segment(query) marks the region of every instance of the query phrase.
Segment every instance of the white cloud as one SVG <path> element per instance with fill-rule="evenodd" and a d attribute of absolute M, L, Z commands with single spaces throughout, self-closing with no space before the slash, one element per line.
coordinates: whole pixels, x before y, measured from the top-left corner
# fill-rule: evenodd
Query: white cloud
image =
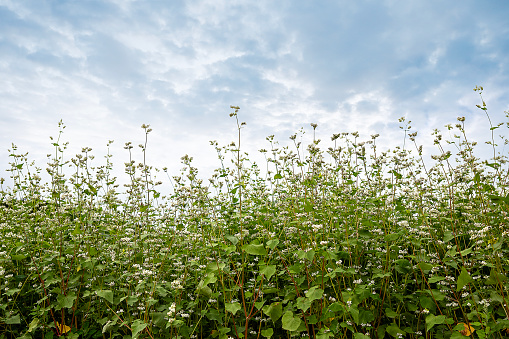
<path fill-rule="evenodd" d="M 282 85 L 287 92 L 292 92 L 293 96 L 294 95 L 300 96 L 304 100 L 312 96 L 315 90 L 311 84 L 305 82 L 305 79 L 299 78 L 299 74 L 296 70 L 292 69 L 284 69 L 279 67 L 276 69 L 270 69 L 262 70 L 261 78 L 276 84 Z"/>
<path fill-rule="evenodd" d="M 241 106 L 241 119 L 249 123 L 243 131 L 246 150 L 252 153 L 266 145 L 265 137 L 276 133 L 283 145 L 301 126 L 308 130 L 311 122 L 319 123 L 317 131 L 325 144 L 333 133 L 358 131 L 368 139 L 370 134 L 379 133 L 385 147 L 400 145 L 403 138 L 396 119 L 405 115 L 419 131 L 418 140 L 430 141 L 429 132 L 465 114 L 476 139 L 482 136 L 483 116 L 474 110 L 478 99 L 471 89 L 476 85 L 483 85 L 493 121 L 500 121 L 508 107 L 508 24 L 500 7 L 481 6 L 473 2 L 451 4 L 435 1 L 412 3 L 360 1 L 355 2 L 311 4 L 304 1 L 230 1 L 148 2 L 115 0 L 90 2 L 11 1 L 0 0 L 0 122 L 5 127 L 0 136 L 4 150 L 14 141 L 27 150 L 45 157 L 49 135 L 55 135 L 57 122 L 63 117 L 74 152 L 84 145 L 104 153 L 107 140 L 115 139 L 113 150 L 118 157 L 120 170 L 125 156 L 123 142 L 142 140 L 141 123 L 152 123 L 151 150 L 157 167 L 168 166 L 175 174 L 180 166 L 180 156 L 187 153 L 210 171 L 217 162 L 208 141 L 216 139 L 224 145 L 234 139 L 235 131 L 227 115 L 232 104 Z M 3 153 L 0 159 L 5 165 L 9 158 Z"/>

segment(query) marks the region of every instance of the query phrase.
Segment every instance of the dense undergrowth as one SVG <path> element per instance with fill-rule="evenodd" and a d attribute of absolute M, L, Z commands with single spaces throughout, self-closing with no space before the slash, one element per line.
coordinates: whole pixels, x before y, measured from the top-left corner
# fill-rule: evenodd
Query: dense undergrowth
<path fill-rule="evenodd" d="M 39 169 L 13 147 L 11 168 L 12 188 L 0 190 L 0 338 L 271 338 L 307 337 L 312 338 L 500 338 L 508 335 L 509 322 L 508 293 L 508 229 L 509 194 L 506 156 L 498 153 L 493 132 L 506 125 L 491 126 L 492 159 L 483 162 L 474 155 L 475 142 L 468 141 L 463 118 L 446 127 L 458 134 L 449 143 L 458 149 L 456 158 L 444 149 L 440 131 L 433 132 L 438 152 L 434 167 L 426 168 L 409 124 L 402 118 L 404 133 L 414 144 L 417 159 L 405 147 L 389 152 L 377 152 L 376 135 L 363 142 L 357 132 L 336 134 L 331 138 L 336 145 L 323 152 L 316 138 L 305 150 L 295 135 L 290 137 L 296 149 L 282 148 L 269 136 L 270 150 L 260 150 L 267 156 L 266 175 L 242 151 L 238 107 L 233 107 L 239 140 L 223 148 L 214 143 L 221 164 L 207 184 L 197 178 L 197 171 L 188 155 L 181 158 L 185 167 L 179 177 L 170 178 L 175 190 L 168 196 L 161 196 L 151 168 L 145 161 L 147 138 L 141 148 L 145 160 L 124 164 L 130 180 L 124 199 L 112 173 L 112 162 L 108 155 L 104 166 L 95 167 L 89 147 L 67 162 L 61 140 L 62 124 L 47 170 L 52 180 L 43 184 Z M 146 138 L 152 129 L 143 125 Z M 478 107 L 486 113 L 484 100 Z M 131 155 L 130 142 L 125 147 Z"/>

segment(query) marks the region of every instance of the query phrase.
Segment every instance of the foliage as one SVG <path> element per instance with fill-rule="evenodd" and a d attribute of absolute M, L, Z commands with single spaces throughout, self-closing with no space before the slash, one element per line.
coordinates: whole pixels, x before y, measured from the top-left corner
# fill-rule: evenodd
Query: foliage
<path fill-rule="evenodd" d="M 503 125 L 492 126 L 493 159 L 482 162 L 472 154 L 475 143 L 467 139 L 462 116 L 457 119 L 455 141 L 446 141 L 457 148 L 456 166 L 442 144 L 442 135 L 435 129 L 435 143 L 439 150 L 434 167 L 426 168 L 422 158 L 422 146 L 417 146 L 415 132 L 408 135 L 410 120 L 402 127 L 418 152 L 417 160 L 405 147 L 377 153 L 376 134 L 367 141 L 360 141 L 358 132 L 333 135 L 334 146 L 323 152 L 315 138 L 305 152 L 294 134 L 295 152 L 281 147 L 269 136 L 271 151 L 261 150 L 267 157 L 266 175 L 241 152 L 241 127 L 237 107 L 233 107 L 239 139 L 225 148 L 215 145 L 221 164 L 206 187 L 188 155 L 181 158 L 185 167 L 180 176 L 173 177 L 174 191 L 168 196 L 161 196 L 151 168 L 144 160 L 150 126 L 143 125 L 145 142 L 141 147 L 144 162 L 124 164 L 130 180 L 122 200 L 108 155 L 104 166 L 94 167 L 89 147 L 68 162 L 63 155 L 67 145 L 59 140 L 65 127 L 62 123 L 47 170 L 52 180 L 42 184 L 40 169 L 29 163 L 28 156 L 11 149 L 13 188 L 0 190 L 0 338 L 242 338 L 308 337 L 313 338 L 486 338 L 503 337 L 509 327 L 508 290 L 508 226 L 509 198 L 505 155 L 497 155 L 493 131 Z M 231 154 L 231 168 L 224 163 Z M 63 170 L 70 165 L 70 176 Z M 485 102 L 478 108 L 487 111 Z M 125 147 L 131 155 L 131 143 Z"/>

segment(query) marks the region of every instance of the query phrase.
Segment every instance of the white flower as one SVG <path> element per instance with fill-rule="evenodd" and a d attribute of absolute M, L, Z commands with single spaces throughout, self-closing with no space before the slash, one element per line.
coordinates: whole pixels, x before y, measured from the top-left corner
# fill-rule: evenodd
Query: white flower
<path fill-rule="evenodd" d="M 408 221 L 404 220 L 403 221 L 399 221 L 398 224 L 399 226 L 404 227 L 408 227 L 409 225 Z"/>
<path fill-rule="evenodd" d="M 313 231 L 316 232 L 323 228 L 323 226 L 321 225 L 315 224 L 317 225 L 312 225 Z"/>
<path fill-rule="evenodd" d="M 175 313 L 176 309 L 176 307 L 175 303 L 172 303 L 169 308 L 169 311 L 167 313 L 168 316 L 170 317 Z M 169 321 L 170 322 L 172 322 L 176 319 L 172 319 L 170 318 Z"/>
<path fill-rule="evenodd" d="M 175 280 L 170 283 L 171 287 L 172 288 L 177 290 L 182 289 L 183 289 L 183 287 L 180 280 Z"/>

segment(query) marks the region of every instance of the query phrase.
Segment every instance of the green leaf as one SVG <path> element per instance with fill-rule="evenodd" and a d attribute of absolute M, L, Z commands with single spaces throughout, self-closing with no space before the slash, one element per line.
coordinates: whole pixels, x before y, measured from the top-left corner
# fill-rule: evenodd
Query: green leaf
<path fill-rule="evenodd" d="M 504 242 L 504 237 L 500 237 L 496 243 L 492 245 L 493 249 L 495 250 L 499 250 L 502 246 L 502 245 Z"/>
<path fill-rule="evenodd" d="M 5 324 L 19 324 L 21 323 L 20 316 L 21 315 L 17 314 L 10 317 L 5 320 Z"/>
<path fill-rule="evenodd" d="M 261 274 L 265 275 L 266 279 L 269 280 L 275 274 L 276 270 L 276 265 L 267 265 L 269 266 L 264 266 L 260 271 Z"/>
<path fill-rule="evenodd" d="M 60 306 L 64 308 L 71 308 L 73 305 L 77 297 L 74 292 L 72 292 L 67 295 L 67 296 L 60 294 L 57 297 L 57 302 L 59 305 Z M 113 299 L 113 294 L 112 296 L 112 301 Z"/>
<path fill-rule="evenodd" d="M 474 177 L 474 182 L 479 183 L 480 183 L 480 174 L 478 173 L 476 173 Z"/>
<path fill-rule="evenodd" d="M 198 285 L 196 290 L 197 292 L 198 293 L 207 297 L 209 297 L 212 295 L 212 291 L 211 288 L 206 285 L 202 279 Z"/>
<path fill-rule="evenodd" d="M 264 294 L 268 294 L 275 293 L 279 291 L 279 289 L 272 287 L 268 287 L 270 288 L 266 288 L 262 290 Z"/>
<path fill-rule="evenodd" d="M 278 303 L 274 303 L 270 305 L 267 305 L 262 308 L 263 313 L 264 313 L 269 316 L 274 323 L 281 317 L 282 313 L 282 303 L 280 302 Z"/>
<path fill-rule="evenodd" d="M 111 331 L 116 324 L 118 320 L 116 317 L 112 320 L 105 323 L 102 329 L 102 333 L 106 333 Z"/>
<path fill-rule="evenodd" d="M 225 263 L 211 262 L 206 267 L 207 270 L 212 271 L 216 271 L 224 269 L 224 268 L 226 265 Z"/>
<path fill-rule="evenodd" d="M 507 278 L 505 275 L 497 272 L 496 271 L 495 269 L 491 269 L 489 278 L 485 280 L 486 284 L 493 285 L 497 285 L 502 282 L 508 279 Z"/>
<path fill-rule="evenodd" d="M 455 331 L 461 331 L 465 329 L 465 325 L 463 323 L 459 323 L 451 329 L 453 329 Z"/>
<path fill-rule="evenodd" d="M 89 188 L 93 193 L 93 195 L 97 195 L 97 189 L 93 186 L 88 183 L 87 184 Z"/>
<path fill-rule="evenodd" d="M 38 318 L 34 318 L 29 325 L 29 327 L 28 332 L 32 332 L 35 328 L 36 330 L 38 323 L 39 325 L 39 320 Z"/>
<path fill-rule="evenodd" d="M 239 302 L 234 302 L 236 303 L 225 303 L 225 307 L 226 311 L 227 311 L 235 315 L 237 311 L 239 311 L 241 308 L 241 306 Z"/>
<path fill-rule="evenodd" d="M 317 287 L 318 286 L 312 286 L 306 293 L 306 297 L 308 297 L 312 303 L 312 301 L 313 301 L 321 298 L 323 294 L 324 290 Z"/>
<path fill-rule="evenodd" d="M 383 278 L 391 276 L 391 273 L 389 272 L 383 274 L 379 273 L 378 273 L 374 275 L 373 274 L 373 278 Z"/>
<path fill-rule="evenodd" d="M 349 312 L 353 319 L 356 324 L 360 324 L 359 319 L 359 310 L 357 305 L 356 304 L 352 304 L 352 306 L 348 308 L 348 312 Z"/>
<path fill-rule="evenodd" d="M 321 253 L 327 260 L 332 260 L 337 261 L 338 258 L 337 257 L 336 253 L 335 253 L 332 251 L 326 251 L 322 250 Z"/>
<path fill-rule="evenodd" d="M 308 324 L 312 325 L 317 324 L 319 320 L 317 316 L 314 314 L 313 314 L 309 316 L 308 315 L 307 320 Z"/>
<path fill-rule="evenodd" d="M 218 327 L 219 331 L 222 335 L 226 335 L 227 333 L 231 331 L 231 328 L 227 327 L 219 327 L 219 329 Z"/>
<path fill-rule="evenodd" d="M 457 339 L 470 338 L 469 336 L 465 336 L 459 332 L 453 332 L 450 338 L 451 339 Z M 459 324 L 462 328 L 462 329 L 464 328 L 463 325 Z"/>
<path fill-rule="evenodd" d="M 386 332 L 390 334 L 391 336 L 395 337 L 399 337 L 406 334 L 406 332 L 405 332 L 398 327 L 395 323 L 392 323 L 391 325 L 386 328 Z"/>
<path fill-rule="evenodd" d="M 428 279 L 428 283 L 434 283 L 438 281 L 441 281 L 445 279 L 445 277 L 439 276 L 434 276 Z"/>
<path fill-rule="evenodd" d="M 449 261 L 445 261 L 445 264 L 452 267 L 456 269 L 458 269 L 457 261 L 455 260 L 447 260 Z"/>
<path fill-rule="evenodd" d="M 283 178 L 281 174 L 279 173 L 277 173 L 274 177 L 274 179 L 282 179 Z"/>
<path fill-rule="evenodd" d="M 140 319 L 136 319 L 132 324 L 131 326 L 132 330 L 132 336 L 134 337 L 139 333 L 144 330 L 147 326 L 147 324 L 141 320 Z"/>
<path fill-rule="evenodd" d="M 208 319 L 215 321 L 219 321 L 218 322 L 222 321 L 222 312 L 221 314 L 218 310 L 211 308 L 213 309 L 209 309 L 206 315 Z"/>
<path fill-rule="evenodd" d="M 255 302 L 254 304 L 259 311 L 263 306 L 265 302 L 265 301 L 262 300 L 262 301 Z"/>
<path fill-rule="evenodd" d="M 72 234 L 72 235 L 76 236 L 82 234 L 83 234 L 83 230 L 82 230 L 80 225 L 78 224 L 76 224 L 76 226 L 73 231 Z"/>
<path fill-rule="evenodd" d="M 462 256 L 464 256 L 472 252 L 472 248 L 468 248 L 466 249 L 465 249 L 460 252 Z"/>
<path fill-rule="evenodd" d="M 438 324 L 442 324 L 445 322 L 446 316 L 444 315 L 436 316 L 431 314 L 426 317 L 426 328 L 428 332 L 433 326 Z"/>
<path fill-rule="evenodd" d="M 236 236 L 226 235 L 225 238 L 227 238 L 233 245 L 237 245 L 238 241 L 239 242 L 238 238 L 234 237 Z"/>
<path fill-rule="evenodd" d="M 406 259 L 395 260 L 396 265 L 395 267 L 396 271 L 402 274 L 406 274 L 411 272 L 413 271 L 412 266 L 412 264 Z"/>
<path fill-rule="evenodd" d="M 427 273 L 434 267 L 431 264 L 423 262 L 419 262 L 418 264 L 421 270 L 425 272 L 426 273 Z"/>
<path fill-rule="evenodd" d="M 430 291 L 428 289 L 427 291 L 431 296 L 431 291 L 433 296 L 433 297 L 436 301 L 440 301 L 445 299 L 446 295 L 438 290 L 434 289 Z"/>
<path fill-rule="evenodd" d="M 488 195 L 488 196 L 492 202 L 493 201 L 494 203 L 501 204 L 506 203 L 504 204 L 509 204 L 509 199 L 508 197 L 504 197 L 493 195 Z"/>
<path fill-rule="evenodd" d="M 208 285 L 210 283 L 215 283 L 217 281 L 217 277 L 212 273 L 209 273 L 205 279 L 204 280 L 204 285 Z"/>
<path fill-rule="evenodd" d="M 303 311 L 304 312 L 306 312 L 308 310 L 312 303 L 312 301 L 308 298 L 299 297 L 298 299 L 297 297 L 297 307 Z"/>
<path fill-rule="evenodd" d="M 435 304 L 432 298 L 422 295 L 421 295 L 419 299 L 421 306 L 426 309 L 431 309 L 435 307 Z"/>
<path fill-rule="evenodd" d="M 267 254 L 266 250 L 263 245 L 264 244 L 255 244 L 254 242 L 248 245 L 245 245 L 241 248 L 247 253 L 253 255 L 265 255 Z"/>
<path fill-rule="evenodd" d="M 337 302 L 333 303 L 332 302 L 329 306 L 329 310 L 334 313 L 340 312 L 343 313 L 344 311 L 344 307 L 341 303 Z"/>
<path fill-rule="evenodd" d="M 457 282 L 457 286 L 456 290 L 457 292 L 459 291 L 467 284 L 474 281 L 464 267 L 462 267 L 462 269 L 461 273 L 458 278 Z"/>
<path fill-rule="evenodd" d="M 236 247 L 234 246 L 229 246 L 222 244 L 221 246 L 223 251 L 227 254 L 229 254 L 235 251 L 236 249 Z"/>
<path fill-rule="evenodd" d="M 355 333 L 354 338 L 355 339 L 370 339 L 372 338 L 362 333 Z"/>
<path fill-rule="evenodd" d="M 315 255 L 315 251 L 314 250 L 310 250 L 305 253 L 305 256 L 307 260 L 312 261 Z"/>
<path fill-rule="evenodd" d="M 387 316 L 387 317 L 391 318 L 395 318 L 398 317 L 398 313 L 397 313 L 391 309 L 387 308 L 386 310 L 385 308 L 385 312 Z"/>
<path fill-rule="evenodd" d="M 317 253 L 313 250 L 309 250 L 305 251 L 301 250 L 298 250 L 297 253 L 297 255 L 299 259 L 303 259 L 305 258 L 310 261 L 312 261 L 315 256 L 315 253 Z"/>
<path fill-rule="evenodd" d="M 266 242 L 267 246 L 270 250 L 272 250 L 279 244 L 279 240 L 277 239 L 273 239 Z"/>
<path fill-rule="evenodd" d="M 262 336 L 267 337 L 265 338 L 269 338 L 273 335 L 273 331 L 274 332 L 272 328 L 269 328 L 261 331 Z"/>
<path fill-rule="evenodd" d="M 375 318 L 375 317 L 372 311 L 363 309 L 362 308 L 359 312 L 359 321 L 361 324 L 364 323 L 371 323 Z"/>
<path fill-rule="evenodd" d="M 138 297 L 134 296 L 128 296 L 126 302 L 129 306 L 133 306 L 138 300 Z"/>
<path fill-rule="evenodd" d="M 301 323 L 301 319 L 293 316 L 293 312 L 289 311 L 288 311 L 283 315 L 282 320 L 283 329 L 290 331 L 296 331 L 299 327 Z"/>
<path fill-rule="evenodd" d="M 16 255 L 13 255 L 11 256 L 12 260 L 19 261 L 20 261 L 26 258 L 26 255 L 20 254 Z"/>
<path fill-rule="evenodd" d="M 503 299 L 502 296 L 500 296 L 497 292 L 493 291 L 491 291 L 490 295 L 490 299 L 497 302 L 502 303 L 503 303 Z"/>
<path fill-rule="evenodd" d="M 371 238 L 371 234 L 369 230 L 367 229 L 361 229 L 361 231 L 360 229 L 358 233 L 359 235 L 360 236 L 366 238 Z"/>
<path fill-rule="evenodd" d="M 98 296 L 107 300 L 108 302 L 113 303 L 113 291 L 109 290 L 101 290 L 96 292 Z"/>
<path fill-rule="evenodd" d="M 400 237 L 400 234 L 398 233 L 391 233 L 393 234 L 389 234 L 384 237 L 386 242 L 392 242 L 396 240 Z"/>
<path fill-rule="evenodd" d="M 446 231 L 445 233 L 444 231 L 444 235 L 443 242 L 445 243 L 449 241 L 454 238 L 454 236 L 451 231 Z"/>

